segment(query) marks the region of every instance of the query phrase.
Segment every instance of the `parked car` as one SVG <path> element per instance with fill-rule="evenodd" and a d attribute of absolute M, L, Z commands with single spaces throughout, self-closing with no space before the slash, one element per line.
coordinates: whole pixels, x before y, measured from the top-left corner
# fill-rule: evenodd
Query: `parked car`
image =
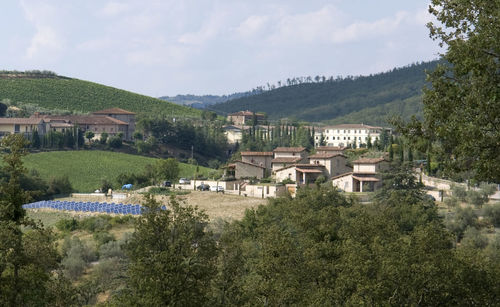
<path fill-rule="evenodd" d="M 202 191 L 209 191 L 210 187 L 208 184 L 199 184 L 201 185 L 197 186 L 197 190 Z"/>
<path fill-rule="evenodd" d="M 162 186 L 167 187 L 171 187 L 172 185 L 170 181 L 164 181 L 162 184 Z"/>
<path fill-rule="evenodd" d="M 179 180 L 179 184 L 190 184 L 190 180 L 185 178 L 180 178 Z"/>
<path fill-rule="evenodd" d="M 211 188 L 210 186 L 210 191 L 215 192 L 224 192 L 224 188 L 221 186 L 212 186 Z"/>

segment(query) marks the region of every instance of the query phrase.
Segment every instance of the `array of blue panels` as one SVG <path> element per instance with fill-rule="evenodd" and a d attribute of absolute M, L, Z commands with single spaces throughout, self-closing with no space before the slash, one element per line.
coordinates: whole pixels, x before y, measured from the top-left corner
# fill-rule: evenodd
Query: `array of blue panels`
<path fill-rule="evenodd" d="M 23 205 L 24 210 L 25 209 L 48 208 L 58 210 L 78 211 L 87 212 L 98 212 L 112 214 L 125 214 L 140 215 L 143 209 L 142 205 L 136 204 L 109 203 L 89 202 L 59 201 L 52 201 L 40 201 Z M 162 206 L 162 210 L 166 210 L 166 206 Z"/>

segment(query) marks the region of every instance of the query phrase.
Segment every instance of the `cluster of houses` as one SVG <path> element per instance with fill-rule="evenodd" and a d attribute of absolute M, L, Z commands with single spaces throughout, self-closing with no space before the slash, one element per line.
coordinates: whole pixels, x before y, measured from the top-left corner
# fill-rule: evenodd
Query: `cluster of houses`
<path fill-rule="evenodd" d="M 28 118 L 0 118 L 0 137 L 6 134 L 19 133 L 23 133 L 27 138 L 31 137 L 32 133 L 36 130 L 39 135 L 42 136 L 51 131 L 64 132 L 69 129 L 73 129 L 77 127 L 84 133 L 91 130 L 94 134 L 94 138 L 100 138 L 102 133 L 107 133 L 110 137 L 121 133 L 124 140 L 131 140 L 135 129 L 135 113 L 118 108 L 111 108 L 94 112 L 89 115 L 44 115 L 37 112 Z"/>
<path fill-rule="evenodd" d="M 387 128 L 362 124 L 341 124 L 321 127 L 314 127 L 314 147 L 320 146 L 345 147 L 351 147 L 355 145 L 355 147 L 366 146 L 368 142 L 375 144 L 376 140 L 380 140 L 384 130 L 391 134 L 391 129 Z M 258 113 L 254 113 L 250 111 L 239 111 L 241 112 L 232 113 L 227 116 L 227 120 L 230 124 L 223 127 L 229 144 L 241 143 L 243 132 L 255 126 L 259 130 L 266 132 L 269 126 L 265 125 L 266 118 L 264 114 Z"/>
<path fill-rule="evenodd" d="M 315 183 L 321 175 L 327 180 L 331 179 L 333 186 L 348 192 L 363 192 L 376 190 L 381 184 L 380 172 L 386 169 L 389 163 L 383 158 L 361 158 L 352 162 L 352 167 L 348 165 L 348 158 L 344 155 L 345 147 L 322 146 L 316 148 L 316 154 L 308 155 L 305 147 L 279 147 L 271 152 L 241 152 L 241 160 L 233 162 L 227 166 L 225 176 L 230 176 L 236 179 L 246 179 L 251 178 L 260 179 L 272 177 L 276 183 L 286 182 L 293 182 L 297 186 L 303 186 Z"/>

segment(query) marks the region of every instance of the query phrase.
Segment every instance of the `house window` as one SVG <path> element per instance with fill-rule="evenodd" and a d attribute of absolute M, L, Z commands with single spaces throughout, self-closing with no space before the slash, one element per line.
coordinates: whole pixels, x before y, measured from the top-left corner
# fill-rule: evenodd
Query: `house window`
<path fill-rule="evenodd" d="M 348 140 L 350 140 L 350 137 L 348 137 Z"/>
<path fill-rule="evenodd" d="M 361 140 L 361 137 L 357 138 L 360 140 Z"/>
<path fill-rule="evenodd" d="M 20 131 L 20 125 L 19 124 L 15 124 L 14 127 L 15 133 L 19 133 Z"/>
<path fill-rule="evenodd" d="M 346 137 L 344 135 L 344 140 L 346 140 Z"/>

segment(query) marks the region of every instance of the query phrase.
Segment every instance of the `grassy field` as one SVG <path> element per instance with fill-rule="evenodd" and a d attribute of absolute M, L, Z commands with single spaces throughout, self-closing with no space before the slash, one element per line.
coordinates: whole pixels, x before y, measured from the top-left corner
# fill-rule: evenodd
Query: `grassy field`
<path fill-rule="evenodd" d="M 91 82 L 76 79 L 56 77 L 46 78 L 3 78 L 0 73 L 0 101 L 4 99 L 9 99 L 14 102 L 30 103 L 45 108 L 53 110 L 64 110 L 81 112 L 85 113 L 113 107 L 118 107 L 141 114 L 158 115 L 166 115 L 180 117 L 200 117 L 201 111 L 191 108 L 174 104 L 166 101 Z"/>
<path fill-rule="evenodd" d="M 122 173 L 139 173 L 143 172 L 146 165 L 154 163 L 158 159 L 134 155 L 104 151 L 57 151 L 32 154 L 28 155 L 24 159 L 25 166 L 29 169 L 34 169 L 38 171 L 43 178 L 48 179 L 52 177 L 60 177 L 67 174 L 74 189 L 79 192 L 91 192 L 99 188 L 102 180 L 106 179 L 114 184 L 117 176 Z M 187 164 L 180 163 L 180 177 L 192 177 L 195 171 L 196 166 Z M 211 169 L 199 166 L 199 172 L 206 176 Z"/>

